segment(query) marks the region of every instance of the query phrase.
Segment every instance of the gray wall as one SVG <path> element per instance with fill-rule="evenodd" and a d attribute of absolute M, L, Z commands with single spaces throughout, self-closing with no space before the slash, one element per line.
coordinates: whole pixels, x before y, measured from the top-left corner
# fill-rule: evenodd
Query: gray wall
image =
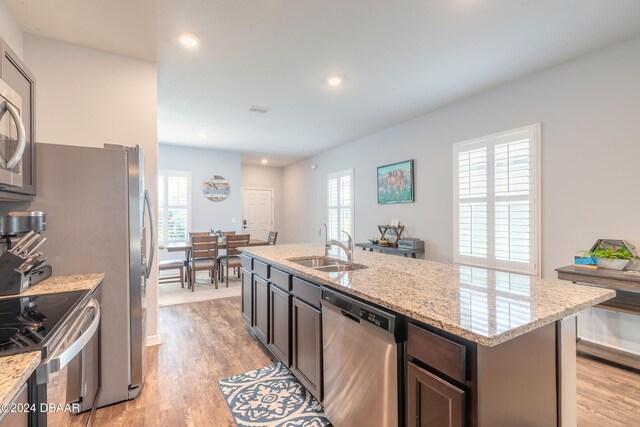
<path fill-rule="evenodd" d="M 288 241 L 316 241 L 318 224 L 326 221 L 326 177 L 328 173 L 355 167 L 355 235 L 358 242 L 377 234 L 376 226 L 398 217 L 407 227 L 407 234 L 427 240 L 427 259 L 448 262 L 453 260 L 452 159 L 452 144 L 458 142 L 535 123 L 542 122 L 542 264 L 544 277 L 555 277 L 554 268 L 571 263 L 576 250 L 587 249 L 598 237 L 640 240 L 640 198 L 636 197 L 640 156 L 640 36 L 525 78 L 291 165 L 284 170 L 284 229 Z M 401 205 L 378 205 L 376 201 L 376 166 L 412 158 L 416 160 L 416 203 Z M 316 170 L 309 169 L 315 162 L 318 166 Z"/>
<path fill-rule="evenodd" d="M 241 215 L 241 154 L 222 151 L 161 144 L 159 150 L 159 170 L 192 171 L 192 212 L 191 216 L 192 224 L 189 231 L 207 231 L 211 229 L 221 229 L 225 231 L 240 231 Z M 231 189 L 229 197 L 221 202 L 213 202 L 207 199 L 202 192 L 202 183 L 208 177 L 215 174 L 223 176 L 229 181 Z"/>
<path fill-rule="evenodd" d="M 243 164 L 241 168 L 242 187 L 247 188 L 265 188 L 274 190 L 274 230 L 279 232 L 278 239 L 278 243 L 283 242 L 286 238 L 283 228 L 284 224 L 283 215 L 283 168 Z"/>

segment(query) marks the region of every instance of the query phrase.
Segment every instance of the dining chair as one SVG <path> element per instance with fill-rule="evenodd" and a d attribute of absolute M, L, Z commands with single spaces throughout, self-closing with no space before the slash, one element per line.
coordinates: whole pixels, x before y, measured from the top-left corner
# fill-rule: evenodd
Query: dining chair
<path fill-rule="evenodd" d="M 236 235 L 236 231 L 224 231 L 226 232 L 221 232 L 224 240 L 227 236 L 231 236 Z M 220 248 L 219 253 L 221 254 L 218 256 L 219 260 L 225 259 L 224 258 L 226 255 L 226 251 L 224 248 Z"/>
<path fill-rule="evenodd" d="M 217 271 L 218 265 L 217 261 L 218 253 L 218 236 L 193 236 L 191 239 L 191 253 L 189 265 L 190 278 L 189 282 L 192 292 L 195 290 L 196 277 L 197 271 L 209 271 L 212 285 L 213 283 L 216 289 L 218 288 Z"/>
<path fill-rule="evenodd" d="M 189 240 L 190 242 L 193 237 L 202 237 L 209 236 L 212 234 L 209 232 L 203 231 L 205 232 L 189 232 Z M 188 279 L 191 275 L 189 268 L 189 260 L 191 255 L 191 251 L 187 249 L 186 254 L 185 265 L 186 269 L 186 273 L 185 275 Z"/>
<path fill-rule="evenodd" d="M 195 237 L 202 237 L 211 235 L 211 233 L 209 232 L 189 232 L 189 234 L 190 238 Z"/>
<path fill-rule="evenodd" d="M 180 259 L 172 259 L 170 260 L 164 260 L 158 262 L 158 267 L 160 272 L 164 271 L 175 270 L 179 271 L 179 276 L 159 276 L 158 280 L 160 284 L 176 282 L 179 279 L 182 288 L 184 288 L 185 279 L 184 276 L 185 265 L 185 261 Z"/>
<path fill-rule="evenodd" d="M 237 248 L 249 246 L 250 236 L 248 233 L 243 235 L 230 235 L 226 237 L 226 253 L 222 260 L 226 269 L 226 274 L 227 278 L 226 285 L 228 288 L 228 279 L 230 275 L 231 268 L 237 270 L 237 275 L 240 279 L 240 266 L 241 268 L 240 258 L 241 252 Z M 220 268 L 221 281 L 225 283 L 225 277 L 224 268 Z"/>
<path fill-rule="evenodd" d="M 268 237 L 267 241 L 269 245 L 275 245 L 277 240 L 278 234 L 278 232 L 274 231 L 270 231 Z"/>

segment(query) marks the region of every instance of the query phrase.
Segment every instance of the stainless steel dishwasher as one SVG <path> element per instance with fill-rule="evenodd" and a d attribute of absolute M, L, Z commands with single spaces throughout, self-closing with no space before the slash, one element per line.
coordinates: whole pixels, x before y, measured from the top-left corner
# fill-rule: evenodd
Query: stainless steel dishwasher
<path fill-rule="evenodd" d="M 350 427 L 367 426 L 396 427 L 400 425 L 401 415 L 398 404 L 402 391 L 401 376 L 400 327 L 399 323 L 402 319 L 392 314 L 345 296 L 341 294 L 323 289 L 322 299 L 324 401 L 325 415 L 335 427 Z"/>

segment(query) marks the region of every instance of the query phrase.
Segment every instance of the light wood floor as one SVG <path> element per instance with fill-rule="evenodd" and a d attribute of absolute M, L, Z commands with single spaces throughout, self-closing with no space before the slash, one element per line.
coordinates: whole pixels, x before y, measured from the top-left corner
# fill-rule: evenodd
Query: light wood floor
<path fill-rule="evenodd" d="M 577 366 L 578 392 L 578 425 L 582 427 L 627 427 L 640 426 L 640 374 L 627 371 L 583 357 L 579 357 Z"/>
<path fill-rule="evenodd" d="M 240 298 L 236 297 L 160 308 L 160 332 L 163 344 L 149 349 L 146 383 L 139 397 L 132 401 L 97 410 L 95 426 L 234 426 L 227 406 L 217 386 L 218 379 L 268 365 L 272 360 L 250 334 L 240 316 Z M 629 427 L 640 424 L 640 374 L 631 373 L 584 358 L 578 358 L 578 403 L 579 427 Z"/>

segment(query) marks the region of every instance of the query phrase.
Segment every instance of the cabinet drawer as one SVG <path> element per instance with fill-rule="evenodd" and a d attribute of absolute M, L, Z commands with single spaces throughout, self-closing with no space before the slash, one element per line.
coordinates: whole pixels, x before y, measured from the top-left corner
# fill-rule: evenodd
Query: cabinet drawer
<path fill-rule="evenodd" d="M 241 255 L 240 259 L 241 261 L 241 266 L 246 269 L 249 270 L 253 270 L 253 258 L 250 257 L 246 255 Z"/>
<path fill-rule="evenodd" d="M 253 262 L 253 272 L 257 275 L 261 276 L 263 278 L 268 279 L 269 277 L 269 268 L 270 266 L 263 262 L 254 259 Z"/>
<path fill-rule="evenodd" d="M 293 276 L 292 285 L 292 292 L 295 296 L 308 303 L 318 308 L 320 307 L 321 291 L 320 287 L 318 286 Z"/>
<path fill-rule="evenodd" d="M 408 354 L 441 372 L 459 381 L 464 382 L 466 378 L 466 357 L 465 346 L 452 341 L 412 324 L 408 324 L 407 349 Z"/>
<path fill-rule="evenodd" d="M 275 268 L 271 267 L 270 272 L 270 281 L 278 287 L 283 290 L 290 292 L 291 290 L 291 275 L 284 272 Z"/>

